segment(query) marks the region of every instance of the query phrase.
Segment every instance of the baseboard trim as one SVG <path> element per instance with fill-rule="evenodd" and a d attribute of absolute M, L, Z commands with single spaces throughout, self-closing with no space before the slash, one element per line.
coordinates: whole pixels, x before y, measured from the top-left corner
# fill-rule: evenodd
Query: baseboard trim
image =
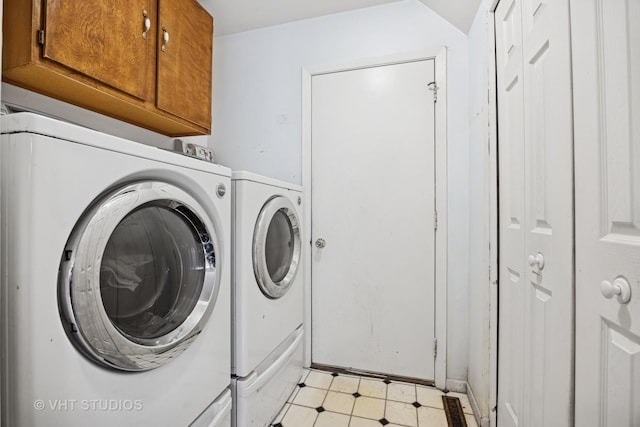
<path fill-rule="evenodd" d="M 447 379 L 446 382 L 446 388 L 448 391 L 466 394 L 467 392 L 467 382 L 465 381 L 455 380 L 451 379 Z"/>
<path fill-rule="evenodd" d="M 476 422 L 480 427 L 490 427 L 490 421 L 488 417 L 482 416 L 474 393 L 472 388 L 468 382 L 466 384 L 467 395 L 471 406 L 475 416 Z"/>

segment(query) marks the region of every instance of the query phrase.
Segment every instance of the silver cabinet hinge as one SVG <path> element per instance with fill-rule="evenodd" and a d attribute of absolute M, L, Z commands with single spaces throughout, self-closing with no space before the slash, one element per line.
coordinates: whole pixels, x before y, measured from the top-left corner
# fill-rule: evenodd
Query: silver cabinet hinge
<path fill-rule="evenodd" d="M 428 86 L 429 90 L 433 92 L 434 100 L 434 102 L 437 102 L 438 98 L 438 93 L 439 87 L 435 81 L 428 83 Z"/>
<path fill-rule="evenodd" d="M 37 40 L 38 44 L 43 45 L 44 45 L 45 41 L 45 31 L 43 30 L 38 30 L 37 33 Z"/>
<path fill-rule="evenodd" d="M 433 341 L 434 354 L 434 358 L 438 357 L 437 356 L 437 345 L 438 341 L 437 338 L 434 338 Z"/>
<path fill-rule="evenodd" d="M 434 211 L 434 230 L 437 230 L 438 228 L 438 215 L 437 211 Z"/>

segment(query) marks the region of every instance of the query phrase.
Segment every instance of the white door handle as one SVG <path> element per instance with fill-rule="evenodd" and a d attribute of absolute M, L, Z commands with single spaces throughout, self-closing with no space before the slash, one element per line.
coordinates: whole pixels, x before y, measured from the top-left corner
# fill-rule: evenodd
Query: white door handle
<path fill-rule="evenodd" d="M 610 299 L 616 296 L 619 303 L 624 304 L 629 303 L 631 296 L 631 289 L 630 285 L 626 279 L 620 277 L 616 279 L 612 283 L 606 280 L 602 282 L 600 287 L 602 295 L 606 298 Z"/>
<path fill-rule="evenodd" d="M 543 270 L 543 269 L 545 265 L 544 256 L 540 253 L 536 254 L 538 255 L 529 255 L 528 259 L 528 263 L 531 267 L 535 268 L 536 266 L 539 270 Z"/>

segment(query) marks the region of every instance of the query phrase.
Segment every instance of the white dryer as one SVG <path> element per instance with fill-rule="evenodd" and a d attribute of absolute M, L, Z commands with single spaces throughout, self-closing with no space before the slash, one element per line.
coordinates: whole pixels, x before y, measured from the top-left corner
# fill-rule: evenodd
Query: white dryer
<path fill-rule="evenodd" d="M 230 195 L 225 193 L 230 186 L 229 169 L 33 114 L 22 113 L 2 116 L 0 146 L 1 198 L 0 231 L 2 326 L 2 425 L 15 427 L 134 426 L 229 426 L 231 409 L 230 372 Z"/>
<path fill-rule="evenodd" d="M 232 242 L 234 256 L 232 278 L 233 359 L 234 422 L 237 427 L 260 427 L 268 425 L 282 407 L 300 379 L 302 372 L 303 309 L 302 234 L 302 190 L 299 186 L 247 172 L 233 172 L 232 177 L 232 221 L 233 225 Z"/>

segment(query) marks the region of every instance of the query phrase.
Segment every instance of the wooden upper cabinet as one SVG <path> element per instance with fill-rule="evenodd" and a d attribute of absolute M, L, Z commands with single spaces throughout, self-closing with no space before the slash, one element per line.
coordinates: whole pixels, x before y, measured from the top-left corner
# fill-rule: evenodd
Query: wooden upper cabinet
<path fill-rule="evenodd" d="M 158 53 L 157 104 L 158 108 L 206 127 L 210 127 L 211 123 L 212 61 L 213 27 L 213 19 L 196 0 L 159 0 L 158 39 Z"/>
<path fill-rule="evenodd" d="M 45 57 L 143 100 L 153 100 L 155 89 L 155 68 L 156 39 L 155 24 L 151 20 L 155 13 L 155 7 L 150 0 L 112 0 L 108 2 L 101 0 L 70 1 L 66 0 L 47 0 L 45 13 L 46 31 L 43 53 Z M 145 32 L 145 22 L 150 28 Z"/>
<path fill-rule="evenodd" d="M 4 0 L 3 27 L 3 81 L 170 136 L 205 135 L 211 131 L 211 93 L 212 69 L 213 19 L 196 0 Z"/>

